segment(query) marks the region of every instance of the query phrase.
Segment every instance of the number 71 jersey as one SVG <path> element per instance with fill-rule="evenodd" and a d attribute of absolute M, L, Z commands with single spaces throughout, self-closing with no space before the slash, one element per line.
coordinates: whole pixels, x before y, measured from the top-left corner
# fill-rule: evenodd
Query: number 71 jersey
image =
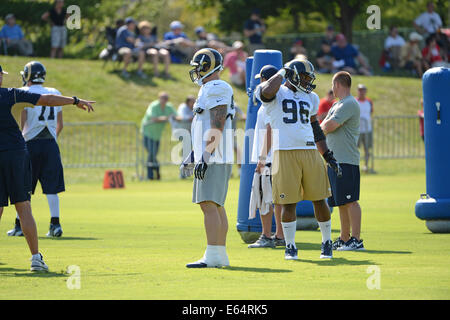
<path fill-rule="evenodd" d="M 56 130 L 57 124 L 57 114 L 62 111 L 62 107 L 36 106 L 32 108 L 24 108 L 27 113 L 27 120 L 23 128 L 23 135 L 26 142 L 36 137 L 43 129 L 47 127 L 52 136 L 57 140 Z M 62 95 L 59 91 L 53 88 L 48 88 L 41 85 L 33 85 L 29 87 L 25 87 L 21 88 L 32 93 Z"/>
<path fill-rule="evenodd" d="M 272 129 L 273 143 L 273 151 L 278 150 L 317 149 L 314 140 L 314 136 L 310 121 L 311 116 L 317 115 L 319 104 L 319 98 L 317 94 L 313 92 L 308 94 L 302 91 L 292 91 L 284 85 L 282 85 L 273 100 L 269 102 L 263 102 L 266 114 L 268 118 Z M 255 91 L 256 98 L 261 101 L 261 88 L 259 85 Z"/>

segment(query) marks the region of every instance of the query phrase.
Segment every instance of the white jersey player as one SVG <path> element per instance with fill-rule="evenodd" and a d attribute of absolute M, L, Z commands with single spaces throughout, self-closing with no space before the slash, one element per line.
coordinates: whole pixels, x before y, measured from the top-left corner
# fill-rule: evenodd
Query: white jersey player
<path fill-rule="evenodd" d="M 63 234 L 59 219 L 60 215 L 60 210 L 58 193 L 65 191 L 63 168 L 59 148 L 57 144 L 57 138 L 63 127 L 62 107 L 37 106 L 33 108 L 26 108 L 22 111 L 21 118 L 22 133 L 27 147 L 31 162 L 32 168 L 32 192 L 34 193 L 38 180 L 41 185 L 43 193 L 46 194 L 50 210 L 51 218 L 49 231 L 47 237 L 59 237 Z M 45 82 L 46 70 L 42 64 L 36 61 L 32 61 L 26 65 L 23 72 L 21 72 L 23 80 L 25 86 L 21 89 L 31 93 L 61 95 L 59 91 L 53 88 L 49 88 L 41 86 Z M 15 228 L 9 231 L 7 235 L 14 236 L 19 236 L 23 234 L 20 226 L 20 222 L 17 216 Z"/>
<path fill-rule="evenodd" d="M 201 86 L 194 108 L 195 114 L 191 128 L 193 150 L 190 155 L 180 166 L 181 176 L 189 176 L 194 171 L 195 175 L 193 191 L 193 202 L 199 204 L 204 216 L 204 222 L 207 238 L 207 247 L 203 258 L 195 262 L 187 264 L 187 268 L 201 268 L 229 266 L 229 261 L 226 251 L 226 237 L 228 229 L 228 223 L 224 205 L 226 198 L 233 160 L 233 142 L 234 136 L 232 128 L 232 120 L 235 113 L 233 101 L 233 91 L 230 85 L 220 79 L 220 72 L 223 68 L 223 59 L 220 53 L 214 49 L 206 48 L 196 52 L 190 64 L 194 67 L 190 72 L 191 80 Z"/>
<path fill-rule="evenodd" d="M 330 166 L 339 172 L 339 167 L 327 145 L 316 116 L 318 110 L 319 100 L 318 96 L 311 91 L 316 87 L 312 84 L 315 78 L 313 65 L 307 60 L 295 59 L 287 63 L 285 67 L 267 81 L 261 85 L 261 90 L 256 92 L 257 98 L 265 103 L 266 112 L 269 117 L 274 137 L 278 135 L 278 139 L 273 139 L 272 194 L 274 203 L 282 205 L 282 223 L 286 244 L 285 259 L 290 260 L 298 259 L 295 241 L 296 223 L 296 204 L 302 200 L 309 200 L 313 202 L 316 219 L 318 220 L 322 235 L 322 243 L 321 258 L 332 258 L 331 224 L 330 213 L 326 200 L 331 194 L 326 168 L 320 153 Z M 287 81 L 283 86 L 282 82 L 284 77 Z"/>

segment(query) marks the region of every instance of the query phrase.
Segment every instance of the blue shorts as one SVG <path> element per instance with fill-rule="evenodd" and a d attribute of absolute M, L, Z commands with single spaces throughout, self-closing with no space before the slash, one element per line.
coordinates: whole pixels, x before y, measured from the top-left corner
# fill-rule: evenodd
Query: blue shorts
<path fill-rule="evenodd" d="M 328 167 L 328 175 L 331 187 L 332 192 L 332 196 L 328 200 L 329 205 L 332 207 L 344 205 L 359 200 L 360 192 L 360 171 L 358 165 L 345 164 L 340 164 L 342 171 L 342 177 L 338 178 L 335 172 L 332 168 Z"/>
<path fill-rule="evenodd" d="M 31 164 L 29 156 L 25 148 L 21 150 L 0 151 L 0 207 L 4 207 L 8 206 L 8 198 L 11 204 L 13 204 L 31 200 Z"/>
<path fill-rule="evenodd" d="M 31 140 L 26 143 L 30 156 L 32 167 L 32 192 L 34 194 L 38 180 L 40 183 L 44 194 L 56 194 L 65 191 L 65 187 L 63 169 L 59 148 L 56 141 L 53 139 L 41 139 L 37 140 Z"/>

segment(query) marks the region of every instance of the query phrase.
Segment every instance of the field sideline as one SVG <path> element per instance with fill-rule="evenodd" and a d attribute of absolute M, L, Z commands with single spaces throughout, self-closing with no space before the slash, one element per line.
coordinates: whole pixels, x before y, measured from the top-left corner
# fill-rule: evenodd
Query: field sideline
<path fill-rule="evenodd" d="M 52 272 L 42 275 L 29 273 L 29 255 L 23 238 L 8 238 L 5 233 L 13 224 L 15 214 L 11 207 L 6 208 L 0 227 L 0 280 L 0 299 L 450 299 L 449 234 L 431 234 L 414 214 L 414 204 L 425 188 L 424 160 L 407 161 L 378 161 L 378 175 L 362 175 L 362 192 L 363 224 L 362 237 L 368 250 L 364 252 L 336 252 L 333 261 L 320 261 L 320 231 L 298 231 L 297 236 L 300 260 L 296 262 L 283 260 L 284 249 L 248 249 L 235 230 L 238 198 L 239 180 L 234 177 L 230 183 L 230 191 L 226 205 L 230 223 L 228 245 L 231 267 L 222 269 L 187 270 L 185 264 L 201 257 L 205 245 L 202 216 L 197 206 L 190 203 L 192 182 L 176 180 L 175 167 L 165 167 L 163 173 L 168 179 L 160 182 L 127 182 L 125 190 L 102 190 L 101 182 L 72 184 L 61 197 L 63 238 L 54 240 L 45 238 L 49 219 L 47 203 L 40 191 L 33 199 L 33 209 L 38 225 L 41 249 Z M 65 272 L 69 265 L 78 265 L 81 271 L 81 290 L 68 290 L 66 283 L 68 276 Z M 374 264 L 381 269 L 380 290 L 369 290 L 366 285 L 368 268 Z M 338 236 L 339 222 L 338 215 L 333 213 L 333 237 Z"/>

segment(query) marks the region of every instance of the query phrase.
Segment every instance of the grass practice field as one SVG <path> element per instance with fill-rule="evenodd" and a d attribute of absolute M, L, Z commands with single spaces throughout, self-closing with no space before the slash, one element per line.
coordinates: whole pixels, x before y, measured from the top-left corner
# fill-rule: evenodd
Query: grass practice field
<path fill-rule="evenodd" d="M 40 237 L 40 247 L 51 270 L 49 274 L 32 274 L 29 270 L 29 254 L 24 238 L 7 238 L 6 233 L 13 225 L 15 214 L 11 207 L 6 208 L 0 226 L 0 299 L 450 299 L 450 234 L 432 234 L 414 214 L 414 205 L 425 188 L 424 160 L 390 161 L 377 161 L 378 175 L 362 175 L 361 190 L 361 205 L 363 212 L 363 227 L 362 234 L 367 252 L 335 252 L 333 261 L 319 260 L 321 238 L 320 231 L 298 231 L 296 237 L 300 261 L 284 261 L 284 248 L 270 249 L 248 249 L 235 229 L 236 222 L 239 184 L 238 177 L 231 180 L 226 207 L 229 219 L 228 251 L 232 267 L 220 269 L 194 270 L 185 268 L 185 264 L 200 259 L 206 245 L 202 215 L 197 205 L 191 203 L 192 182 L 177 180 L 175 167 L 164 167 L 162 172 L 165 180 L 158 182 L 131 182 L 127 178 L 125 190 L 102 190 L 101 182 L 69 184 L 67 190 L 61 197 L 63 235 L 61 239 L 45 239 L 49 221 L 49 214 L 45 197 L 40 192 L 33 199 L 33 207 Z M 67 286 L 69 275 L 65 272 L 71 264 L 80 267 L 81 288 L 70 290 Z M 378 266 L 380 289 L 369 289 L 367 285 L 368 278 L 374 275 L 373 266 Z M 339 218 L 336 210 L 332 216 L 334 238 L 338 236 Z M 69 178 L 74 172 L 67 170 Z"/>

